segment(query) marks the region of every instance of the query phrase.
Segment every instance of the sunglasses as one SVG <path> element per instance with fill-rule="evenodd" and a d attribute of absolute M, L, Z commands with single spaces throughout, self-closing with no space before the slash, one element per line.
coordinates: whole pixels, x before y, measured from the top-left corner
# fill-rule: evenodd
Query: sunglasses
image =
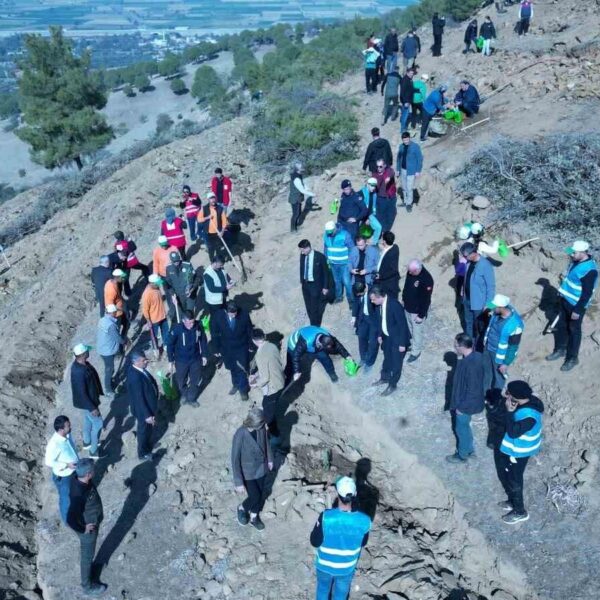
<path fill-rule="evenodd" d="M 377 165 L 377 169 L 380 170 L 384 169 L 385 167 L 385 165 Z"/>

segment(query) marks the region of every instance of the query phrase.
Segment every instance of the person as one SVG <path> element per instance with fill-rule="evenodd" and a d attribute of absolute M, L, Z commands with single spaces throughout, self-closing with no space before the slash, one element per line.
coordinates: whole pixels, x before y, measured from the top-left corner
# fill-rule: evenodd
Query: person
<path fill-rule="evenodd" d="M 156 350 L 162 351 L 168 340 L 169 334 L 167 316 L 165 309 L 161 287 L 163 286 L 164 282 L 158 275 L 152 274 L 144 291 L 141 298 L 141 312 L 146 321 L 145 329 L 151 332 L 153 343 L 156 343 Z M 158 337 L 160 331 L 161 346 L 158 345 Z"/>
<path fill-rule="evenodd" d="M 598 283 L 598 267 L 590 252 L 590 244 L 583 240 L 578 240 L 565 250 L 570 257 L 570 263 L 564 275 L 558 292 L 560 299 L 560 310 L 555 335 L 555 344 L 553 352 L 547 356 L 545 360 L 552 361 L 565 358 L 561 371 L 567 372 L 573 369 L 579 362 L 578 358 L 582 336 L 582 321 L 589 306 Z"/>
<path fill-rule="evenodd" d="M 255 356 L 252 362 L 251 368 L 256 368 L 256 373 L 250 377 L 250 387 L 260 387 L 263 393 L 262 408 L 265 420 L 271 439 L 271 446 L 278 447 L 280 436 L 276 418 L 278 402 L 285 384 L 285 377 L 279 350 L 276 345 L 268 341 L 262 329 L 256 328 L 252 330 L 252 342 L 257 348 Z"/>
<path fill-rule="evenodd" d="M 417 45 L 417 55 L 421 53 L 421 43 L 420 38 L 417 32 L 417 29 L 414 25 L 411 30 Z M 416 73 L 416 71 L 418 67 L 415 63 L 414 65 Z"/>
<path fill-rule="evenodd" d="M 478 23 L 477 19 L 472 19 L 469 23 L 465 31 L 464 38 L 465 47 L 462 53 L 467 54 L 470 52 L 477 52 L 471 48 L 471 44 L 474 44 L 478 36 Z"/>
<path fill-rule="evenodd" d="M 508 368 L 514 361 L 517 355 L 524 328 L 523 320 L 517 311 L 510 303 L 510 298 L 501 294 L 495 294 L 493 300 L 487 304 L 486 308 L 490 309 L 492 313 L 484 338 L 484 364 L 486 373 L 485 390 L 493 389 L 502 390 L 507 376 Z"/>
<path fill-rule="evenodd" d="M 476 88 L 466 80 L 462 80 L 460 83 L 460 88 L 455 96 L 454 103 L 467 117 L 471 117 L 479 112 L 480 103 L 481 103 L 480 97 Z"/>
<path fill-rule="evenodd" d="M 353 284 L 354 302 L 352 316 L 352 320 L 358 340 L 360 361 L 360 365 L 365 374 L 369 373 L 372 369 L 377 357 L 379 347 L 378 338 L 379 329 L 377 315 L 374 304 L 370 301 L 367 286 L 364 281 L 357 281 Z"/>
<path fill-rule="evenodd" d="M 525 381 L 516 380 L 508 383 L 505 392 L 505 431 L 499 446 L 494 448 L 494 459 L 498 478 L 507 496 L 507 500 L 499 503 L 500 508 L 509 512 L 502 517 L 504 523 L 512 525 L 530 519 L 524 504 L 523 491 L 524 472 L 530 457 L 539 453 L 542 441 L 542 417 L 544 410 L 544 406 L 540 399 L 533 395 L 533 390 Z"/>
<path fill-rule="evenodd" d="M 170 257 L 172 262 L 166 269 L 166 275 L 163 281 L 166 296 L 171 313 L 171 322 L 176 317 L 177 313 L 175 306 L 177 303 L 182 311 L 194 311 L 196 294 L 198 288 L 200 284 L 200 272 L 195 270 L 190 261 L 183 261 L 181 255 L 177 252 L 173 252 Z"/>
<path fill-rule="evenodd" d="M 186 242 L 186 238 L 184 230 L 187 229 L 187 224 L 181 217 L 177 216 L 174 208 L 168 207 L 165 211 L 165 218 L 161 223 L 161 234 L 167 238 L 169 245 L 175 246 L 182 256 L 185 256 Z"/>
<path fill-rule="evenodd" d="M 197 217 L 202 205 L 201 200 L 198 193 L 192 192 L 189 185 L 184 185 L 182 189 L 182 199 L 179 204 L 179 207 L 184 210 L 185 217 L 187 222 L 192 244 L 196 241 L 199 236 L 203 240 L 203 233 L 201 225 L 197 222 Z"/>
<path fill-rule="evenodd" d="M 422 74 L 417 77 L 413 77 L 413 87 L 414 91 L 412 103 L 411 116 L 411 129 L 415 130 L 418 124 L 422 123 L 423 104 L 427 96 L 427 86 L 428 74 Z"/>
<path fill-rule="evenodd" d="M 371 177 L 367 180 L 366 184 L 359 193 L 362 197 L 367 211 L 363 224 L 370 226 L 372 230 L 372 234 L 370 239 L 370 243 L 375 246 L 377 245 L 382 231 L 382 227 L 377 215 L 377 178 Z M 361 229 L 359 226 L 359 233 Z"/>
<path fill-rule="evenodd" d="M 420 260 L 412 259 L 408 264 L 407 274 L 402 295 L 402 301 L 406 312 L 409 329 L 412 337 L 411 352 L 407 360 L 408 364 L 414 362 L 420 357 L 423 343 L 423 330 L 429 311 L 434 284 L 433 278 Z"/>
<path fill-rule="evenodd" d="M 214 176 L 211 180 L 211 189 L 216 198 L 217 203 L 224 211 L 227 217 L 232 213 L 233 207 L 232 180 L 223 174 L 223 168 L 217 167 L 214 172 Z"/>
<path fill-rule="evenodd" d="M 350 272 L 352 276 L 352 283 L 361 282 L 365 283 L 368 287 L 372 286 L 377 272 L 377 265 L 379 261 L 379 252 L 376 246 L 367 244 L 367 239 L 362 236 L 357 236 L 355 240 L 355 245 L 350 252 L 349 258 L 350 268 Z"/>
<path fill-rule="evenodd" d="M 106 590 L 108 585 L 94 581 L 93 565 L 100 525 L 103 519 L 103 508 L 101 498 L 93 481 L 94 471 L 94 462 L 89 459 L 82 459 L 76 467 L 76 476 L 71 479 L 69 492 L 70 502 L 67 520 L 69 527 L 77 534 L 80 544 L 80 570 L 81 586 L 84 594 L 88 596 L 101 596 Z"/>
<path fill-rule="evenodd" d="M 250 357 L 252 322 L 248 313 L 240 308 L 234 301 L 228 301 L 224 310 L 217 311 L 211 318 L 212 329 L 211 333 L 215 348 L 215 355 L 222 358 L 226 369 L 230 371 L 232 386 L 228 395 L 234 395 L 239 392 L 241 401 L 248 401 L 249 384 L 248 377 Z"/>
<path fill-rule="evenodd" d="M 395 299 L 398 299 L 400 278 L 399 267 L 399 249 L 395 241 L 395 235 L 390 231 L 386 231 L 382 236 L 380 245 L 382 249 L 377 267 L 377 272 L 374 283 L 386 294 Z"/>
<path fill-rule="evenodd" d="M 301 379 L 301 362 L 304 355 L 309 355 L 311 361 L 317 358 L 334 384 L 338 379 L 330 354 L 340 354 L 345 360 L 352 357 L 342 344 L 325 328 L 313 326 L 304 326 L 291 333 L 288 339 L 287 350 L 287 358 L 285 372 L 287 381 Z"/>
<path fill-rule="evenodd" d="M 92 268 L 90 277 L 92 282 L 96 299 L 99 305 L 100 318 L 105 314 L 104 291 L 106 283 L 112 276 L 112 270 L 110 267 L 110 261 L 108 255 L 104 255 L 100 257 L 98 265 Z"/>
<path fill-rule="evenodd" d="M 337 223 L 350 234 L 352 240 L 358 235 L 359 224 L 367 217 L 367 208 L 361 195 L 353 190 L 350 180 L 346 179 L 341 182 L 342 193 L 337 218 Z"/>
<path fill-rule="evenodd" d="M 423 166 L 423 157 L 421 149 L 419 145 L 411 141 L 411 137 L 409 131 L 404 131 L 401 136 L 402 143 L 399 145 L 396 162 L 396 172 L 400 173 L 404 204 L 405 204 L 407 212 L 412 212 L 414 196 L 415 181 L 421 174 Z"/>
<path fill-rule="evenodd" d="M 300 280 L 305 307 L 310 324 L 320 326 L 326 304 L 326 300 L 329 293 L 329 272 L 325 255 L 313 249 L 308 239 L 304 239 L 299 242 L 298 247 L 300 251 L 300 259 L 299 264 L 300 276 Z"/>
<path fill-rule="evenodd" d="M 518 27 L 518 32 L 519 36 L 527 34 L 530 26 L 530 22 L 533 17 L 533 3 L 529 0 L 522 0 L 519 6 L 519 11 L 518 16 L 519 20 Z"/>
<path fill-rule="evenodd" d="M 128 371 L 126 383 L 127 394 L 130 404 L 132 414 L 137 420 L 137 451 L 139 460 L 149 460 L 153 459 L 152 450 L 152 442 L 153 430 L 156 425 L 156 416 L 158 409 L 159 390 L 156 380 L 147 370 L 148 360 L 142 352 L 134 351 L 131 355 L 131 366 Z"/>
<path fill-rule="evenodd" d="M 463 306 L 465 327 L 464 331 L 476 341 L 480 333 L 477 327 L 477 320 L 486 306 L 495 297 L 495 275 L 493 266 L 489 259 L 478 253 L 477 249 L 473 243 L 467 242 L 460 247 L 460 254 L 468 260 L 465 276 L 463 290 Z"/>
<path fill-rule="evenodd" d="M 383 42 L 380 38 L 376 38 L 374 48 L 378 51 L 378 56 L 376 62 L 376 78 L 377 84 L 381 83 L 385 74 L 385 70 L 384 49 Z"/>
<path fill-rule="evenodd" d="M 225 301 L 229 291 L 236 284 L 224 269 L 225 258 L 220 254 L 216 254 L 212 260 L 210 265 L 204 272 L 203 279 L 205 300 L 212 322 L 212 316 L 225 306 Z"/>
<path fill-rule="evenodd" d="M 153 267 L 153 273 L 164 279 L 167 267 L 171 262 L 170 257 L 173 252 L 179 252 L 175 246 L 170 246 L 167 237 L 163 235 L 158 237 L 158 246 L 154 248 L 152 261 Z"/>
<path fill-rule="evenodd" d="M 47 443 L 45 451 L 45 464 L 52 470 L 52 480 L 57 490 L 58 496 L 58 506 L 61 519 L 66 525 L 69 506 L 69 492 L 72 476 L 79 461 L 79 457 L 71 433 L 71 424 L 69 418 L 64 415 L 58 415 L 53 422 L 54 433 Z"/>
<path fill-rule="evenodd" d="M 127 338 L 119 333 L 119 329 L 118 320 L 115 315 L 118 308 L 114 305 L 107 305 L 105 314 L 99 321 L 97 327 L 96 349 L 102 360 L 104 365 L 104 391 L 106 396 L 110 398 L 114 397 L 114 391 L 113 380 L 115 368 L 115 356 L 121 352 L 124 346 L 128 344 Z"/>
<path fill-rule="evenodd" d="M 117 310 L 114 315 L 118 321 L 121 335 L 125 336 L 128 328 L 128 316 L 125 301 L 122 295 L 122 287 L 127 278 L 127 274 L 122 269 L 115 269 L 112 273 L 112 277 L 106 282 L 104 292 L 104 298 L 105 306 L 112 305 L 116 306 Z"/>
<path fill-rule="evenodd" d="M 390 231 L 396 218 L 397 210 L 396 206 L 397 198 L 395 175 L 394 170 L 390 166 L 392 162 L 387 162 L 381 158 L 377 160 L 376 171 L 373 176 L 377 181 L 377 217 L 382 227 L 382 231 Z"/>
<path fill-rule="evenodd" d="M 381 90 L 381 94 L 384 98 L 383 111 L 382 109 L 383 118 L 382 125 L 385 125 L 390 117 L 393 122 L 398 117 L 399 97 L 401 80 L 398 67 L 396 67 L 391 71 L 386 73 L 382 81 Z"/>
<path fill-rule="evenodd" d="M 366 88 L 366 93 L 369 94 L 377 92 L 377 60 L 379 57 L 379 52 L 373 47 L 369 47 L 362 51 L 364 59 L 364 64 Z"/>
<path fill-rule="evenodd" d="M 435 115 L 443 110 L 447 103 L 445 93 L 447 90 L 447 85 L 443 84 L 435 89 L 427 96 L 423 105 L 422 119 L 420 137 L 420 141 L 423 142 L 427 139 L 429 125 L 431 120 Z"/>
<path fill-rule="evenodd" d="M 353 576 L 356 569 L 362 548 L 367 545 L 371 521 L 365 513 L 352 509 L 357 495 L 356 481 L 349 477 L 342 477 L 336 482 L 337 506 L 323 511 L 319 516 L 310 536 L 311 545 L 317 549 L 316 562 L 317 589 L 316 594 L 317 600 L 346 600 L 350 594 Z"/>
<path fill-rule="evenodd" d="M 301 223 L 301 214 L 309 212 L 312 208 L 312 199 L 315 194 L 305 187 L 303 177 L 304 168 L 301 162 L 295 162 L 290 175 L 290 184 L 288 200 L 292 209 L 292 214 L 290 224 L 290 232 L 296 232 Z M 303 202 L 306 203 L 303 211 Z"/>
<path fill-rule="evenodd" d="M 465 333 L 461 333 L 455 336 L 454 347 L 459 358 L 453 378 L 449 406 L 452 422 L 452 428 L 456 438 L 456 452 L 445 457 L 449 463 L 459 464 L 464 463 L 474 455 L 473 433 L 471 427 L 471 416 L 480 413 L 484 410 L 484 367 L 482 355 L 474 350 L 473 339 Z"/>
<path fill-rule="evenodd" d="M 266 527 L 260 518 L 260 514 L 266 498 L 266 481 L 267 475 L 273 468 L 273 458 L 264 414 L 261 409 L 254 407 L 250 409 L 241 427 L 236 430 L 233 438 L 231 456 L 233 479 L 235 490 L 238 494 L 247 494 L 246 499 L 237 507 L 237 518 L 239 523 L 244 526 L 249 523 L 260 532 Z"/>
<path fill-rule="evenodd" d="M 442 52 L 442 42 L 445 24 L 445 17 L 440 17 L 436 11 L 432 18 L 432 23 L 433 37 L 434 41 L 431 48 L 433 57 L 442 57 L 441 50 Z"/>
<path fill-rule="evenodd" d="M 406 36 L 402 41 L 400 51 L 402 53 L 403 63 L 403 67 L 405 71 L 409 68 L 415 67 L 414 66 L 418 52 L 418 44 L 413 31 L 409 30 Z"/>
<path fill-rule="evenodd" d="M 392 164 L 393 156 L 390 144 L 387 139 L 380 137 L 380 132 L 379 128 L 375 127 L 371 129 L 372 140 L 367 147 L 364 158 L 362 168 L 369 171 L 369 173 L 373 173 L 377 171 L 377 160 L 382 159 L 385 164 Z"/>
<path fill-rule="evenodd" d="M 193 312 L 183 312 L 181 323 L 173 324 L 167 340 L 167 353 L 171 374 L 174 370 L 176 383 L 183 403 L 197 408 L 200 404 L 197 402 L 203 369 L 208 364 L 208 351 L 206 335 L 202 326 L 196 322 Z"/>
<path fill-rule="evenodd" d="M 398 301 L 384 292 L 381 288 L 374 286 L 369 293 L 370 301 L 377 307 L 378 329 L 378 342 L 381 344 L 384 356 L 380 377 L 373 385 L 387 385 L 381 395 L 386 396 L 393 394 L 401 377 L 403 362 L 410 344 L 411 336 L 404 309 Z"/>
<path fill-rule="evenodd" d="M 396 69 L 399 50 L 399 44 L 397 31 L 395 27 L 392 27 L 384 40 L 385 74 L 390 74 Z"/>
<path fill-rule="evenodd" d="M 89 351 L 90 347 L 83 344 L 78 344 L 73 348 L 74 360 L 71 366 L 70 378 L 73 406 L 83 411 L 83 449 L 89 451 L 89 457 L 96 460 L 101 457 L 98 450 L 100 433 L 103 427 L 103 421 L 100 409 L 100 397 L 104 394 L 98 373 L 89 360 Z"/>
<path fill-rule="evenodd" d="M 136 254 L 137 246 L 132 238 L 130 237 L 126 239 L 125 235 L 122 231 L 118 230 L 113 234 L 115 241 L 114 247 L 116 251 L 125 253 L 126 259 L 125 268 L 129 270 L 133 269 L 141 271 L 142 277 L 147 278 L 149 273 L 149 269 L 148 266 L 140 262 Z"/>
<path fill-rule="evenodd" d="M 333 221 L 329 221 L 325 224 L 324 243 L 324 253 L 330 266 L 335 286 L 335 302 L 339 303 L 343 301 L 343 294 L 345 290 L 348 303 L 351 307 L 352 300 L 351 281 L 349 262 L 349 254 L 354 245 L 350 234 L 337 223 Z"/>
<path fill-rule="evenodd" d="M 481 26 L 480 31 L 480 35 L 483 39 L 483 46 L 481 52 L 483 56 L 489 56 L 491 53 L 491 41 L 496 38 L 496 31 L 493 23 L 490 16 L 486 16 L 484 22 Z"/>
<path fill-rule="evenodd" d="M 409 119 L 410 119 L 414 94 L 413 76 L 415 72 L 413 67 L 406 69 L 405 75 L 402 78 L 400 84 L 400 104 L 401 108 L 400 131 L 402 133 L 407 131 Z"/>
<path fill-rule="evenodd" d="M 212 192 L 207 195 L 208 203 L 204 205 L 198 215 L 198 222 L 202 224 L 206 232 L 207 247 L 209 258 L 212 262 L 217 252 L 218 243 L 227 227 L 228 223 L 226 213 L 222 206 L 218 204 L 216 195 Z"/>

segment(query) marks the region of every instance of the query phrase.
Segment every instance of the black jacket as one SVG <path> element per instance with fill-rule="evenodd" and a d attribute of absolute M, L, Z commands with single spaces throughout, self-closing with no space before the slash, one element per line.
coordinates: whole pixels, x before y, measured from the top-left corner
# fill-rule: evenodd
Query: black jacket
<path fill-rule="evenodd" d="M 405 311 L 401 304 L 392 297 L 387 297 L 386 321 L 388 336 L 394 344 L 408 348 L 410 344 L 411 336 L 406 317 Z M 377 306 L 379 333 L 379 338 L 385 335 L 383 329 L 383 306 Z"/>
<path fill-rule="evenodd" d="M 443 16 L 442 18 L 438 17 L 433 17 L 432 20 L 433 35 L 442 35 L 444 31 L 445 23 L 445 19 Z"/>
<path fill-rule="evenodd" d="M 415 91 L 412 78 L 408 77 L 408 75 L 404 75 L 401 80 L 400 85 L 400 104 L 412 104 Z"/>
<path fill-rule="evenodd" d="M 293 373 L 301 373 L 301 364 L 302 356 L 308 352 L 306 341 L 302 336 L 300 336 L 291 354 L 293 369 Z M 337 338 L 331 336 L 333 341 L 334 347 L 332 351 L 328 352 L 329 355 L 340 355 L 344 358 L 350 357 L 349 353 Z"/>
<path fill-rule="evenodd" d="M 382 159 L 384 160 L 386 165 L 390 166 L 393 162 L 393 156 L 390 144 L 385 138 L 376 138 L 368 145 L 363 162 L 363 170 L 368 167 L 369 171 L 373 173 L 377 171 L 377 160 Z"/>
<path fill-rule="evenodd" d="M 399 248 L 395 243 L 384 255 L 374 283 L 383 289 L 382 290 L 388 293 L 397 294 L 399 290 L 400 275 L 399 272 Z"/>
<path fill-rule="evenodd" d="M 387 57 L 394 53 L 399 51 L 399 47 L 398 36 L 397 34 L 388 33 L 384 40 L 384 53 Z"/>
<path fill-rule="evenodd" d="M 480 36 L 485 39 L 491 39 L 496 38 L 496 33 L 495 28 L 492 22 L 485 21 L 481 26 L 480 31 Z"/>
<path fill-rule="evenodd" d="M 128 398 L 130 403 L 131 411 L 134 417 L 139 420 L 144 420 L 151 416 L 155 416 L 158 408 L 159 389 L 156 381 L 150 373 L 146 371 L 146 375 L 131 365 L 127 375 L 126 385 Z"/>
<path fill-rule="evenodd" d="M 474 351 L 467 356 L 458 360 L 453 379 L 451 396 L 449 406 L 450 410 L 456 410 L 466 414 L 475 414 L 483 411 L 484 407 L 484 364 L 482 355 Z"/>
<path fill-rule="evenodd" d="M 165 287 L 172 290 L 181 301 L 190 295 L 200 285 L 200 269 L 194 270 L 193 265 L 187 261 L 182 261 L 179 266 L 172 264 L 168 265 L 166 269 L 165 283 Z"/>
<path fill-rule="evenodd" d="M 313 277 L 314 281 L 310 282 L 304 279 L 305 267 L 307 256 L 301 254 L 300 257 L 299 269 L 300 275 L 300 281 L 304 289 L 312 296 L 317 296 L 321 295 L 323 289 L 328 289 L 328 271 L 327 260 L 324 254 L 318 251 L 314 250 L 313 265 Z"/>
<path fill-rule="evenodd" d="M 116 269 L 120 269 L 127 272 L 127 259 L 121 259 L 117 251 L 116 251 L 108 255 L 108 258 L 110 263 L 110 267 L 111 272 Z"/>
<path fill-rule="evenodd" d="M 378 316 L 376 307 L 367 297 L 367 304 L 368 316 L 364 314 L 364 296 L 357 297 L 355 296 L 353 300 L 352 311 L 352 315 L 355 319 L 355 330 L 358 331 L 359 327 L 364 323 L 376 327 L 378 326 Z"/>
<path fill-rule="evenodd" d="M 469 43 L 475 41 L 477 37 L 477 22 L 470 22 L 465 31 L 464 38 L 464 43 Z"/>
<path fill-rule="evenodd" d="M 243 310 L 239 310 L 235 319 L 235 323 L 233 329 L 230 325 L 226 310 L 222 309 L 217 312 L 211 317 L 212 321 L 212 334 L 216 352 L 225 355 L 231 352 L 243 350 L 250 351 L 252 340 L 251 336 L 253 326 L 250 317 L 247 312 Z"/>
<path fill-rule="evenodd" d="M 71 367 L 71 388 L 74 408 L 92 411 L 96 410 L 100 404 L 100 396 L 103 395 L 103 391 L 98 373 L 92 365 L 88 362 L 83 365 L 74 360 Z"/>
<path fill-rule="evenodd" d="M 71 480 L 69 494 L 70 502 L 67 517 L 67 524 L 75 531 L 79 533 L 84 533 L 86 525 L 91 524 L 98 526 L 103 521 L 103 508 L 100 496 L 93 482 L 83 483 L 74 475 Z"/>
<path fill-rule="evenodd" d="M 97 266 L 91 269 L 91 278 L 95 293 L 97 301 L 104 303 L 104 288 L 107 281 L 112 278 L 112 270 L 108 267 L 101 266 Z"/>
<path fill-rule="evenodd" d="M 402 300 L 406 311 L 412 314 L 416 314 L 421 318 L 426 318 L 429 310 L 434 283 L 432 276 L 424 266 L 418 276 L 407 273 L 402 295 Z"/>
<path fill-rule="evenodd" d="M 173 326 L 171 330 L 166 344 L 167 348 L 167 353 L 169 362 L 176 362 L 189 363 L 193 361 L 200 361 L 202 357 L 208 358 L 207 339 L 204 328 L 197 322 L 192 329 L 187 329 L 183 323 L 178 323 Z"/>

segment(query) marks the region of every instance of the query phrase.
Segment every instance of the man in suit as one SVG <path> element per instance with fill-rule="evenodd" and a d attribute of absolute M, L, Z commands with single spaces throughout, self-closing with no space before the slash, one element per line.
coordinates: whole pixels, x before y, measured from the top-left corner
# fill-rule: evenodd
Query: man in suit
<path fill-rule="evenodd" d="M 381 395 L 386 396 L 393 394 L 401 377 L 403 362 L 410 343 L 411 337 L 404 309 L 398 301 L 376 286 L 374 286 L 369 294 L 371 302 L 377 306 L 379 330 L 378 342 L 382 344 L 384 356 L 380 379 L 373 385 L 388 385 Z"/>
<path fill-rule="evenodd" d="M 229 395 L 234 395 L 239 391 L 241 400 L 247 401 L 249 389 L 248 373 L 250 362 L 250 350 L 252 342 L 252 323 L 248 313 L 240 309 L 234 301 L 228 301 L 225 309 L 215 313 L 212 319 L 214 325 L 213 332 L 213 341 L 215 345 L 215 355 L 222 356 L 225 366 L 231 373 L 232 386 Z"/>
<path fill-rule="evenodd" d="M 126 386 L 132 414 L 137 419 L 137 434 L 138 456 L 140 460 L 152 460 L 152 440 L 153 429 L 156 424 L 156 415 L 158 407 L 159 388 L 155 379 L 147 370 L 148 360 L 142 352 L 133 352 L 131 357 L 132 363 L 127 376 Z"/>
<path fill-rule="evenodd" d="M 311 325 L 320 326 L 322 321 L 323 314 L 326 304 L 326 298 L 329 291 L 328 286 L 329 274 L 325 255 L 311 248 L 310 240 L 304 239 L 299 242 L 298 247 L 300 250 L 300 279 L 306 311 Z"/>
<path fill-rule="evenodd" d="M 349 260 L 350 262 L 350 271 L 353 278 L 353 283 L 360 282 L 365 283 L 369 288 L 373 283 L 377 270 L 377 266 L 379 258 L 379 252 L 377 247 L 368 244 L 366 238 L 359 236 L 355 240 L 356 245 L 350 252 Z"/>
<path fill-rule="evenodd" d="M 99 304 L 100 317 L 103 317 L 105 312 L 104 293 L 105 283 L 112 278 L 112 270 L 110 267 L 110 261 L 108 256 L 105 255 L 100 257 L 99 265 L 92 268 L 91 273 L 91 278 L 95 293 L 96 298 Z"/>
<path fill-rule="evenodd" d="M 400 289 L 399 257 L 400 255 L 398 246 L 395 243 L 395 234 L 389 230 L 383 233 L 380 244 L 382 250 L 377 267 L 377 274 L 374 282 L 380 289 L 384 293 L 397 300 Z"/>
<path fill-rule="evenodd" d="M 377 311 L 368 296 L 368 292 L 367 285 L 363 282 L 357 281 L 353 284 L 354 300 L 354 304 L 352 314 L 352 320 L 358 339 L 360 359 L 363 372 L 366 373 L 370 372 L 376 360 L 379 346 L 378 341 L 378 335 L 379 331 Z"/>

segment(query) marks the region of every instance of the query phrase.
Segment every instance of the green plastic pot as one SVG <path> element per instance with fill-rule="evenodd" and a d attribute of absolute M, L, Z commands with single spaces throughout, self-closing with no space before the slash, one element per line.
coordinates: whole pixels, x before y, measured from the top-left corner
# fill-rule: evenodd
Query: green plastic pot
<path fill-rule="evenodd" d="M 504 240 L 500 239 L 499 241 L 498 250 L 498 255 L 503 258 L 507 257 L 509 255 L 510 251 L 507 244 Z"/>
<path fill-rule="evenodd" d="M 201 324 L 205 332 L 208 333 L 210 329 L 210 315 L 206 315 L 201 318 Z"/>
<path fill-rule="evenodd" d="M 347 375 L 351 377 L 355 376 L 357 373 L 359 369 L 359 365 L 352 359 L 349 358 L 344 360 L 344 369 Z"/>
<path fill-rule="evenodd" d="M 335 198 L 335 199 L 331 201 L 329 209 L 330 210 L 330 214 L 334 215 L 338 213 L 339 207 L 339 199 Z"/>

